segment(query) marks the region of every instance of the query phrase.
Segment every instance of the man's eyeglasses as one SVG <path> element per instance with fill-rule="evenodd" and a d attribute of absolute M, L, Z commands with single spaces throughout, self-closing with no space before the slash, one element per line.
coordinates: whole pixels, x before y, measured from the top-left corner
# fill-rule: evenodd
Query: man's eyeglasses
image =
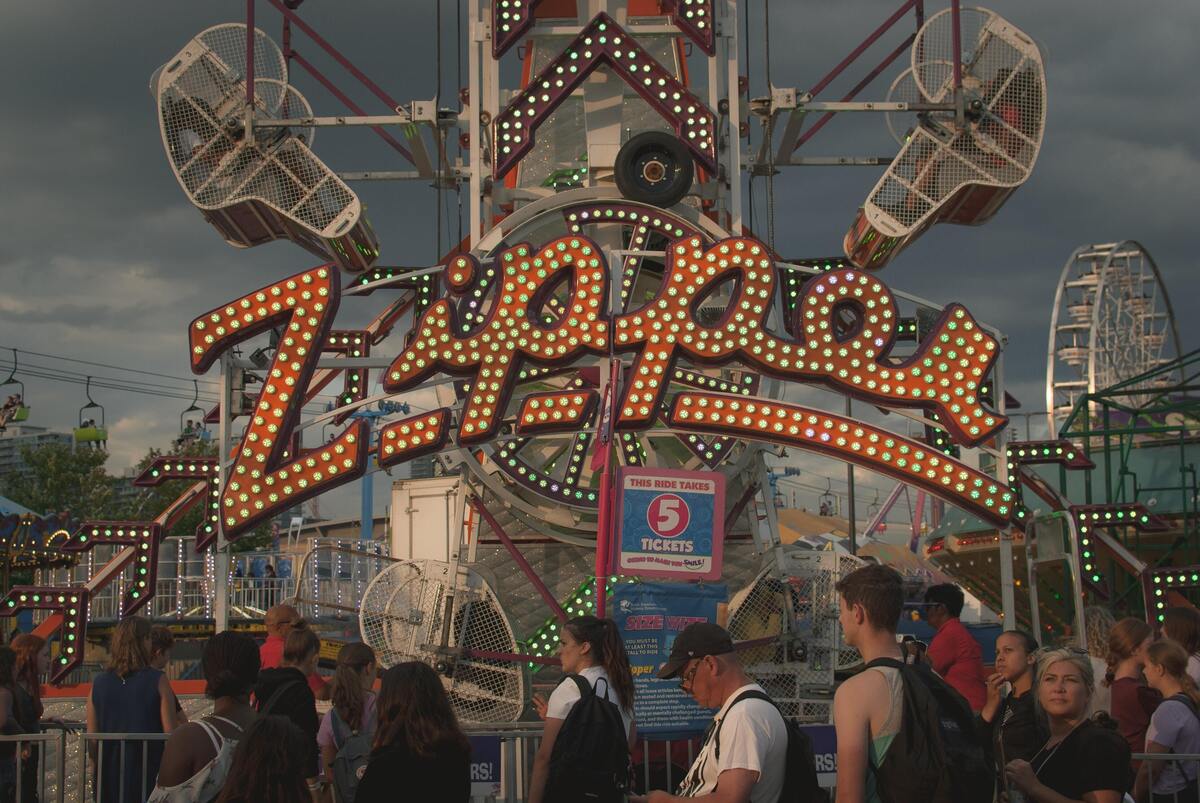
<path fill-rule="evenodd" d="M 681 676 L 679 687 L 683 691 L 688 692 L 697 672 L 703 662 L 702 658 L 694 664 L 690 670 L 684 672 Z"/>

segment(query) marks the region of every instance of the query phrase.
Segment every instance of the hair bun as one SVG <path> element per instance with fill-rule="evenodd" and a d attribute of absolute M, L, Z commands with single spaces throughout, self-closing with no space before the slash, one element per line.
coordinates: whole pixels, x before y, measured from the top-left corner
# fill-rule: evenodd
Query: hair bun
<path fill-rule="evenodd" d="M 245 679 L 230 669 L 222 669 L 215 673 L 212 677 L 206 678 L 206 685 L 205 694 L 211 698 L 216 698 L 230 696 L 238 696 L 246 693 L 252 688 L 252 684 L 247 684 Z"/>

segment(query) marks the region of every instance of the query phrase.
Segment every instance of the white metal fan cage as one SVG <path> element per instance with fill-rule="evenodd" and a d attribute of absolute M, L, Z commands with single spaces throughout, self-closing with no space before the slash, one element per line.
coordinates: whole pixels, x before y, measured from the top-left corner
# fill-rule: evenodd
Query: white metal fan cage
<path fill-rule="evenodd" d="M 961 125 L 952 111 L 936 111 L 917 114 L 888 113 L 888 127 L 904 146 L 869 195 L 863 210 L 872 226 L 889 236 L 905 236 L 928 224 L 967 185 L 1016 187 L 1028 179 L 1040 150 L 1046 114 L 1045 74 L 1039 49 L 1027 35 L 997 15 L 984 9 L 962 10 L 962 77 L 967 99 L 967 120 Z M 892 85 L 888 100 L 894 102 L 946 104 L 954 101 L 952 31 L 950 13 L 948 9 L 930 18 L 920 31 L 911 49 L 912 67 L 900 75 Z M 969 222 L 983 222 L 989 214 Z"/>
<path fill-rule="evenodd" d="M 508 659 L 472 656 L 472 651 L 513 654 L 518 651 L 511 625 L 491 586 L 474 571 L 439 561 L 403 561 L 386 568 L 369 585 L 360 604 L 360 628 L 363 641 L 375 650 L 381 667 L 389 667 L 405 661 L 420 661 L 443 671 L 445 687 L 459 720 L 471 723 L 495 723 L 516 721 L 525 707 L 527 687 L 526 671 L 523 663 Z"/>
<path fill-rule="evenodd" d="M 175 176 L 191 201 L 202 210 L 220 210 L 248 202 L 261 202 L 319 239 L 332 239 L 345 233 L 357 223 L 362 211 L 358 196 L 311 151 L 313 128 L 289 129 L 267 126 L 256 128 L 253 139 L 244 136 L 245 82 L 245 25 L 229 24 L 213 27 L 198 35 L 158 72 L 157 92 L 161 138 Z M 282 55 L 274 42 L 256 29 L 255 62 L 255 116 L 278 119 L 313 116 L 310 104 L 288 83 Z"/>

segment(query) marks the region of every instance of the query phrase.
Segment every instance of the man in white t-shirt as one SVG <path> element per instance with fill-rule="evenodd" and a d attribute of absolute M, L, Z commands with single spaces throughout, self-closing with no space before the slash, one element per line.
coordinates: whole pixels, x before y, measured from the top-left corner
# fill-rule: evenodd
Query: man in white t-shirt
<path fill-rule="evenodd" d="M 748 677 L 740 665 L 728 632 L 716 624 L 695 623 L 682 630 L 674 641 L 669 659 L 657 674 L 661 678 L 681 678 L 681 688 L 705 708 L 719 708 L 708 737 L 675 795 L 656 790 L 645 797 L 630 797 L 631 803 L 666 803 L 683 800 L 717 803 L 777 803 L 785 780 L 788 737 L 785 723 L 777 708 L 766 699 L 737 699 L 748 691 L 763 692 L 762 688 Z"/>

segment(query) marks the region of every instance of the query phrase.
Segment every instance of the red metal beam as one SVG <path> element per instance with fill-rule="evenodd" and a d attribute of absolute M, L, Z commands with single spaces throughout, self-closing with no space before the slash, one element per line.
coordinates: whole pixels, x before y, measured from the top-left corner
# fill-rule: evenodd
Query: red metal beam
<path fill-rule="evenodd" d="M 568 616 L 561 606 L 535 571 L 496 520 L 477 497 L 469 497 L 469 504 L 486 522 L 499 539 L 522 572 L 538 592 L 553 614 L 560 622 L 564 623 L 568 620 Z"/>

